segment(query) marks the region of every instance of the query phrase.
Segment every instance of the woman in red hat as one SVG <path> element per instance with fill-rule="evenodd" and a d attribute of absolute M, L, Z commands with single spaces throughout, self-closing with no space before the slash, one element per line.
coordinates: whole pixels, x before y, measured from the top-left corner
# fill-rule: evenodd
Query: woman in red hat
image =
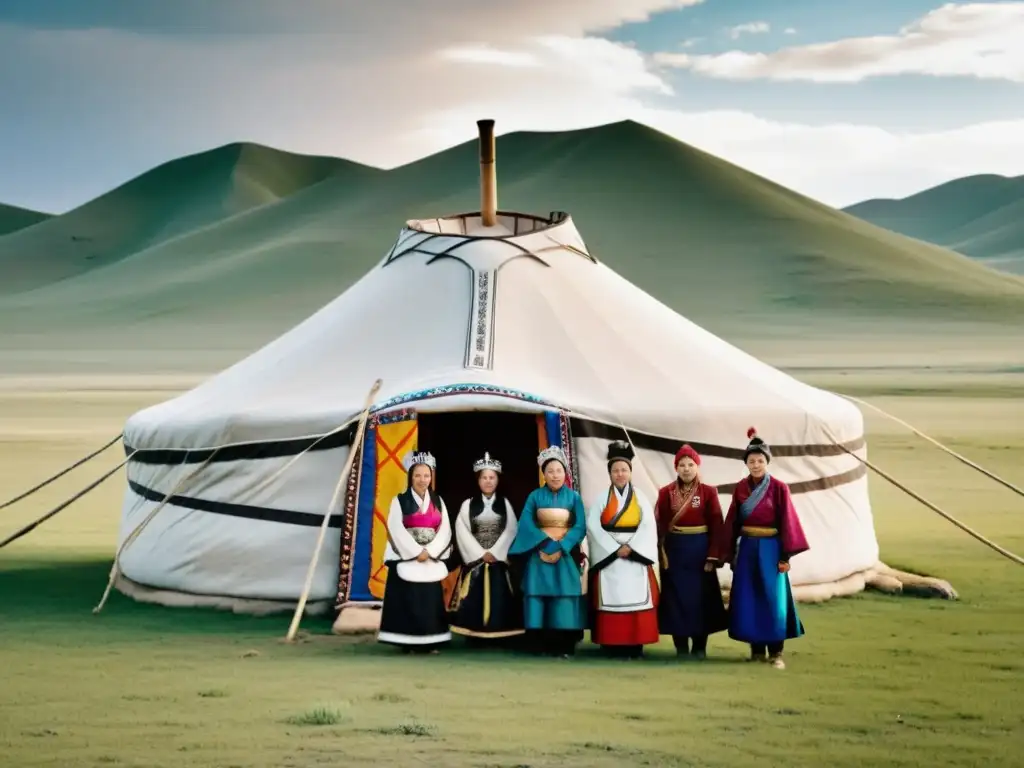
<path fill-rule="evenodd" d="M 699 474 L 701 457 L 690 445 L 683 445 L 676 454 L 675 466 L 678 477 L 659 491 L 656 509 L 659 526 L 661 566 L 661 601 L 659 607 L 659 625 L 661 634 L 672 634 L 678 655 L 705 659 L 708 635 L 727 629 L 728 620 L 716 571 L 723 564 L 718 552 L 724 521 L 717 490 L 714 486 L 701 483 Z"/>

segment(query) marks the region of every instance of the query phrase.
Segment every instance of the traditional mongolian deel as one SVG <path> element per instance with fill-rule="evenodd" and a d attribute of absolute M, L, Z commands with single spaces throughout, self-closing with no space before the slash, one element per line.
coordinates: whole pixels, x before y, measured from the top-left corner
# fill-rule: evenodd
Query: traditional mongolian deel
<path fill-rule="evenodd" d="M 700 482 L 699 475 L 686 485 L 679 477 L 660 489 L 656 503 L 661 545 L 661 603 L 659 607 L 659 623 L 661 633 L 673 636 L 678 650 L 685 651 L 692 639 L 694 655 L 703 655 L 709 635 L 725 630 L 729 624 L 716 571 L 705 569 L 708 562 L 717 567 L 722 561 L 719 551 L 723 535 L 723 515 L 716 487 Z M 699 467 L 701 458 L 690 446 L 684 446 L 676 455 L 677 466 L 681 458 L 690 457 Z"/>
<path fill-rule="evenodd" d="M 582 558 L 579 547 L 586 534 L 586 518 L 581 496 L 564 484 L 555 491 L 547 484 L 532 491 L 525 502 L 520 518 L 518 531 L 509 553 L 524 557 L 522 588 L 524 599 L 524 617 L 526 630 L 569 633 L 556 643 L 560 650 L 567 650 L 569 637 L 574 645 L 582 635 L 587 620 L 579 563 Z M 548 461 L 556 461 L 566 466 L 565 453 L 557 446 L 551 446 L 538 456 L 538 465 L 543 469 Z M 557 560 L 548 562 L 555 555 Z"/>
<path fill-rule="evenodd" d="M 455 522 L 456 543 L 463 561 L 449 607 L 451 632 L 477 638 L 502 638 L 524 634 L 522 600 L 512 583 L 508 563 L 508 552 L 519 528 L 512 504 L 496 490 L 490 497 L 481 492 L 463 502 Z M 501 463 L 486 455 L 474 464 L 474 472 L 488 470 L 501 473 Z M 494 562 L 487 562 L 486 555 L 490 555 Z"/>
<path fill-rule="evenodd" d="M 657 612 L 659 590 L 654 567 L 658 557 L 657 523 L 653 507 L 643 493 L 627 481 L 621 488 L 615 484 L 613 475 L 613 482 L 590 509 L 587 521 L 587 535 L 590 563 L 590 601 L 593 612 L 591 623 L 591 640 L 599 645 L 621 647 L 636 654 L 643 645 L 657 643 L 659 639 Z M 630 467 L 634 452 L 629 443 L 613 442 L 608 449 L 609 470 L 618 462 Z"/>
<path fill-rule="evenodd" d="M 451 640 L 442 584 L 449 572 L 444 562 L 452 549 L 452 532 L 445 503 L 430 490 L 420 497 L 411 486 L 395 497 L 390 507 L 387 521 L 388 541 L 384 559 L 390 570 L 385 590 L 378 641 L 405 646 L 432 646 Z M 414 454 L 405 460 L 411 475 L 412 467 L 421 464 L 434 468 L 433 457 L 428 454 Z M 427 554 L 426 559 L 420 559 L 423 552 Z"/>
<path fill-rule="evenodd" d="M 787 485 L 766 473 L 759 481 L 749 476 L 736 486 L 725 524 L 727 544 L 723 555 L 732 559 L 734 574 L 730 594 L 730 615 L 729 636 L 737 640 L 757 645 L 777 644 L 803 635 L 804 631 L 793 596 L 788 573 L 779 572 L 779 563 L 787 563 L 796 555 L 808 551 L 809 547 Z M 770 450 L 759 438 L 754 437 L 748 450 L 760 452 L 770 459 Z"/>

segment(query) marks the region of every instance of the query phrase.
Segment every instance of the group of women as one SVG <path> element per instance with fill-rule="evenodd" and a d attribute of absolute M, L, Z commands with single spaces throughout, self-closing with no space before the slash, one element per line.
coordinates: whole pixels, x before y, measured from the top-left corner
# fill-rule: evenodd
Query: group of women
<path fill-rule="evenodd" d="M 473 465 L 480 492 L 463 502 L 454 520 L 432 487 L 436 461 L 428 451 L 407 455 L 408 488 L 393 499 L 387 520 L 388 544 L 383 561 L 389 567 L 378 639 L 408 651 L 435 653 L 456 633 L 484 643 L 522 637 L 536 654 L 571 657 L 587 628 L 593 642 L 618 657 L 637 658 L 663 635 L 671 635 L 679 656 L 704 660 L 709 635 L 726 630 L 731 638 L 751 645 L 751 661 L 764 661 L 782 670 L 784 641 L 803 635 L 789 579 L 789 559 L 809 549 L 787 485 L 770 474 L 771 449 L 751 428 L 744 457 L 749 474 L 736 485 L 727 514 L 723 516 L 717 489 L 700 481 L 701 456 L 687 444 L 675 456 L 676 479 L 660 489 L 654 506 L 632 482 L 634 452 L 629 442 L 613 441 L 606 452 L 610 484 L 587 511 L 579 493 L 566 484 L 568 461 L 557 445 L 543 450 L 537 460 L 545 482 L 529 494 L 519 515 L 498 489 L 502 464 L 487 454 Z M 716 570 L 730 562 L 733 577 L 726 609 Z"/>

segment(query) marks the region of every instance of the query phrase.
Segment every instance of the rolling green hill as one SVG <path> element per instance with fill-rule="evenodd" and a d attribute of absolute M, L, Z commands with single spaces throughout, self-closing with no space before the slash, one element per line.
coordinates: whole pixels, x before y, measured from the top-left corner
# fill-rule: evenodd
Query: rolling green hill
<path fill-rule="evenodd" d="M 955 180 L 901 199 L 873 199 L 847 207 L 843 211 L 877 225 L 918 239 L 943 246 L 977 259 L 994 268 L 1024 275 L 1024 176 L 976 175 Z"/>
<path fill-rule="evenodd" d="M 0 204 L 0 236 L 8 234 L 28 227 L 50 218 L 50 214 L 35 211 L 8 205 Z"/>
<path fill-rule="evenodd" d="M 296 155 L 253 144 L 232 144 L 163 164 L 82 206 L 37 226 L 0 239 L 0 295 L 28 291 L 106 266 L 187 233 L 197 231 L 242 212 L 263 206 L 339 173 L 356 181 L 380 171 L 339 159 Z"/>
<path fill-rule="evenodd" d="M 227 363 L 274 337 L 340 294 L 385 254 L 406 219 L 474 210 L 479 206 L 477 144 L 474 140 L 389 172 L 326 159 L 307 160 L 304 174 L 284 173 L 287 181 L 269 189 L 267 182 L 238 184 L 240 157 L 274 158 L 290 170 L 295 157 L 253 145 L 224 149 L 172 162 L 89 204 L 28 231 L 0 238 L 0 270 L 17 275 L 17 287 L 0 289 L 0 344 L 43 347 L 158 350 L 222 349 Z M 570 132 L 509 134 L 498 138 L 499 207 L 537 213 L 568 210 L 594 254 L 618 272 L 696 322 L 726 336 L 823 333 L 846 334 L 855 324 L 888 334 L 901 323 L 964 322 L 1019 327 L 1024 319 L 1024 279 L 1009 278 L 957 253 L 890 232 L 816 202 L 644 126 L 625 122 Z M 55 240 L 66 247 L 55 254 L 45 246 Z M 29 314 L 34 323 L 12 331 Z"/>

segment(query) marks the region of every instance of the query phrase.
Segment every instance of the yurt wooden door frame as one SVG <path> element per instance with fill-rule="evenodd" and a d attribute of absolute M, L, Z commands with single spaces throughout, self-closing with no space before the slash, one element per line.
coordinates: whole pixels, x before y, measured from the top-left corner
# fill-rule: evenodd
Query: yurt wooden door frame
<path fill-rule="evenodd" d="M 463 500 L 479 490 L 472 464 L 487 451 L 504 464 L 499 487 L 519 513 L 529 492 L 544 482 L 536 462 L 537 453 L 551 445 L 563 447 L 570 464 L 569 483 L 578 488 L 578 478 L 567 413 L 552 409 L 540 411 L 498 410 L 417 411 L 409 407 L 373 414 L 368 421 L 362 445 L 352 447 L 357 453 L 347 486 L 340 556 L 339 581 L 336 610 L 350 604 L 382 601 L 388 569 L 382 563 L 387 540 L 386 519 L 392 498 L 407 487 L 406 473 L 402 461 L 410 450 L 429 450 L 437 460 L 436 488 L 454 518 Z"/>

